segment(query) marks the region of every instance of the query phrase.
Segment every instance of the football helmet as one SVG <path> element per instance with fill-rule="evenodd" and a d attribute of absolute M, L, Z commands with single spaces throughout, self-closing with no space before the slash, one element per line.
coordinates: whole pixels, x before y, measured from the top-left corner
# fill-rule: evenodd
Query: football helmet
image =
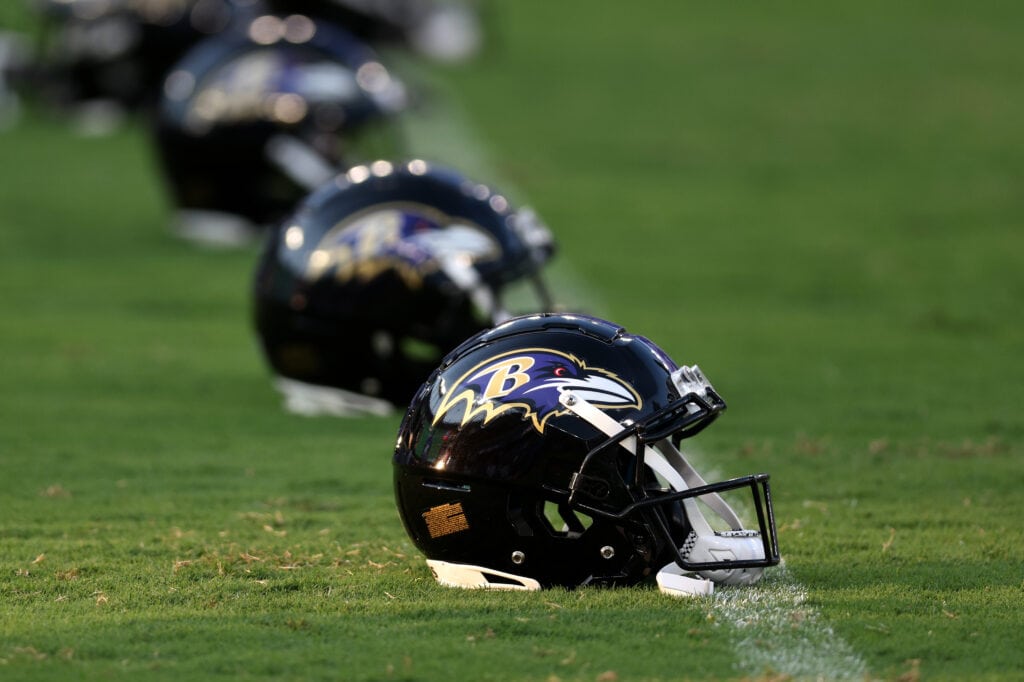
<path fill-rule="evenodd" d="M 205 37 L 219 33 L 237 21 L 245 20 L 265 11 L 262 0 L 40 0 L 36 4 L 43 17 L 42 51 L 36 81 L 45 98 L 60 106 L 73 109 L 80 118 L 91 118 L 98 124 L 102 115 L 114 119 L 126 111 L 155 106 L 161 81 L 168 68 L 180 58 L 188 48 Z"/>
<path fill-rule="evenodd" d="M 243 30 L 226 32 L 197 44 L 171 70 L 165 79 L 156 130 L 158 156 L 176 209 L 174 227 L 181 235 L 200 241 L 230 245 L 262 236 L 264 229 L 293 209 L 300 199 L 344 168 L 363 160 L 393 153 L 401 146 L 393 117 L 405 107 L 405 87 L 384 68 L 371 48 L 335 26 L 300 15 L 262 15 L 243 25 Z"/>
<path fill-rule="evenodd" d="M 540 314 L 512 319 L 471 338 L 450 353 L 417 392 L 400 427 L 393 461 L 396 501 L 404 526 L 440 583 L 451 586 L 514 589 L 634 584 L 654 575 L 662 591 L 674 595 L 711 594 L 714 584 L 741 585 L 758 581 L 763 569 L 780 561 L 768 477 L 761 473 L 708 484 L 678 447 L 714 421 L 727 406 L 696 365 L 679 367 L 656 344 L 606 321 L 582 315 Z M 755 529 L 745 528 L 726 498 L 739 496 L 749 491 L 757 521 Z"/>
<path fill-rule="evenodd" d="M 531 312 L 550 310 L 551 302 L 539 272 L 555 251 L 551 233 L 529 209 L 514 209 L 507 198 L 491 187 L 470 180 L 452 169 L 436 167 L 420 159 L 400 163 L 381 161 L 353 167 L 308 197 L 297 210 L 270 233 L 255 276 L 255 326 L 265 355 L 293 412 L 388 412 L 393 404 L 404 406 L 443 356 L 467 337 L 508 317 L 509 300 Z M 330 393 L 301 391 L 308 386 L 333 388 Z"/>

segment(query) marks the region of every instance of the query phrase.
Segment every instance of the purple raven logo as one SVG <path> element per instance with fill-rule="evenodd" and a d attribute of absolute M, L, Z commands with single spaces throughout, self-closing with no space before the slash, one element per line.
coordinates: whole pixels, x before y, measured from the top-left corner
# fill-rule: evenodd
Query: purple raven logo
<path fill-rule="evenodd" d="M 368 282 L 388 271 L 401 278 L 411 290 L 422 286 L 424 278 L 440 269 L 447 272 L 452 262 L 465 263 L 464 268 L 499 258 L 502 253 L 496 241 L 481 227 L 449 217 L 430 207 L 408 204 L 386 204 L 341 222 L 326 233 L 314 250 L 309 255 L 305 275 L 312 281 L 329 275 L 341 285 L 350 281 Z"/>
<path fill-rule="evenodd" d="M 558 396 L 567 390 L 598 407 L 608 409 L 641 408 L 642 400 L 634 388 L 609 370 L 588 366 L 580 359 L 570 354 L 543 348 L 530 348 L 497 355 L 473 367 L 446 390 L 442 382 L 442 398 L 435 414 L 434 425 L 449 413 L 457 419 L 457 407 L 463 408 L 460 423 L 464 424 L 482 415 L 483 424 L 509 410 L 522 410 L 525 418 L 531 419 L 534 427 L 542 433 L 547 422 L 552 416 L 565 413 Z"/>

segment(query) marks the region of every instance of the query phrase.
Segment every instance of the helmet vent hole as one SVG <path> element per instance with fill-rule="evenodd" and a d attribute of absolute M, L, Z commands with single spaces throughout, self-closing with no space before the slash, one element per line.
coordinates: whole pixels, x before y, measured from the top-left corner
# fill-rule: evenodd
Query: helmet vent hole
<path fill-rule="evenodd" d="M 395 343 L 391 334 L 381 330 L 376 330 L 371 337 L 371 343 L 374 353 L 381 358 L 386 358 L 391 356 L 394 352 Z"/>
<path fill-rule="evenodd" d="M 575 511 L 563 503 L 559 503 L 548 500 L 544 502 L 542 517 L 547 526 L 546 530 L 554 536 L 569 537 L 577 537 L 588 529 L 593 523 L 593 518 L 589 516 Z"/>

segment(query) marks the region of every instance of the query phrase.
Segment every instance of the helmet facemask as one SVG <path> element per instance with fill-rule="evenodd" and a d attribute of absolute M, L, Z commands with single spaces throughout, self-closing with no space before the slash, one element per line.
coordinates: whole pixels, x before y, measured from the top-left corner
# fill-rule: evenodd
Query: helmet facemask
<path fill-rule="evenodd" d="M 447 248 L 442 244 L 432 250 L 440 269 L 457 289 L 463 292 L 472 305 L 476 315 L 486 326 L 495 326 L 520 314 L 525 310 L 529 312 L 553 310 L 555 306 L 551 294 L 540 272 L 554 254 L 555 248 L 553 234 L 530 207 L 522 207 L 506 218 L 506 225 L 520 241 L 523 249 L 528 255 L 518 269 L 500 273 L 501 280 L 481 272 L 473 256 L 472 239 L 458 238 L 460 224 L 449 225 L 443 232 L 454 236 L 459 248 Z M 476 231 L 469 227 L 468 232 Z"/>
<path fill-rule="evenodd" d="M 758 581 L 763 568 L 780 562 L 767 474 L 755 474 L 709 485 L 691 465 L 678 447 L 678 443 L 707 427 L 725 408 L 725 404 L 696 366 L 679 368 L 670 377 L 681 398 L 638 423 L 619 422 L 569 389 L 561 393 L 560 402 L 569 411 L 606 435 L 607 439 L 589 452 L 570 482 L 569 505 L 587 514 L 621 521 L 642 516 L 660 535 L 664 543 L 662 555 L 668 562 L 656 575 L 661 591 L 674 595 L 711 594 L 714 583 L 729 585 L 749 584 Z M 757 517 L 757 530 L 747 530 L 721 493 L 746 488 L 750 491 Z M 708 511 L 728 528 L 716 531 L 703 510 Z M 652 486 L 652 478 L 664 483 Z M 609 486 L 611 480 L 622 484 Z"/>

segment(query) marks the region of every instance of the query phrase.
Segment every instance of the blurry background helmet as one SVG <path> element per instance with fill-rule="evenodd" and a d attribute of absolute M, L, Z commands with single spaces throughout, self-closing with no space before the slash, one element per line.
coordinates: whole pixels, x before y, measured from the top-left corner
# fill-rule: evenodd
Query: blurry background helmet
<path fill-rule="evenodd" d="M 397 506 L 409 536 L 426 557 L 437 580 L 448 586 L 532 589 L 589 585 L 629 585 L 654 577 L 663 591 L 673 595 L 709 594 L 715 584 L 740 585 L 756 582 L 764 567 L 779 562 L 767 473 L 707 484 L 678 447 L 711 423 L 725 410 L 725 403 L 697 367 L 678 366 L 654 343 L 606 321 L 581 315 L 551 314 L 515 318 L 471 338 L 447 356 L 414 397 L 399 431 L 394 458 L 394 481 Z M 758 520 L 753 528 L 744 527 L 725 494 L 747 496 L 748 512 Z"/>
<path fill-rule="evenodd" d="M 176 211 L 175 226 L 183 235 L 208 242 L 237 242 L 256 236 L 293 208 L 300 199 L 346 166 L 398 150 L 402 146 L 391 118 L 405 107 L 405 90 L 369 47 L 338 27 L 300 15 L 262 15 L 239 27 L 197 44 L 170 70 L 164 82 L 156 125 L 157 152 Z"/>
<path fill-rule="evenodd" d="M 33 79 L 44 100 L 75 113 L 83 125 L 104 126 L 104 118 L 113 119 L 126 111 L 155 106 L 163 75 L 190 47 L 205 37 L 220 33 L 236 22 L 251 18 L 265 11 L 262 0 L 39 0 L 36 4 L 43 17 L 42 44 Z"/>
<path fill-rule="evenodd" d="M 537 312 L 552 307 L 539 273 L 555 249 L 550 231 L 527 209 L 515 209 L 507 198 L 489 186 L 469 180 L 455 171 L 416 160 L 401 163 L 382 161 L 354 167 L 310 196 L 269 235 L 255 278 L 255 325 L 265 356 L 285 391 L 296 382 L 335 388 L 334 395 L 351 398 L 334 411 L 384 412 L 392 405 L 406 406 L 417 388 L 447 352 L 473 334 L 508 317 L 510 305 Z M 302 412 L 301 398 L 290 396 L 290 407 Z"/>

